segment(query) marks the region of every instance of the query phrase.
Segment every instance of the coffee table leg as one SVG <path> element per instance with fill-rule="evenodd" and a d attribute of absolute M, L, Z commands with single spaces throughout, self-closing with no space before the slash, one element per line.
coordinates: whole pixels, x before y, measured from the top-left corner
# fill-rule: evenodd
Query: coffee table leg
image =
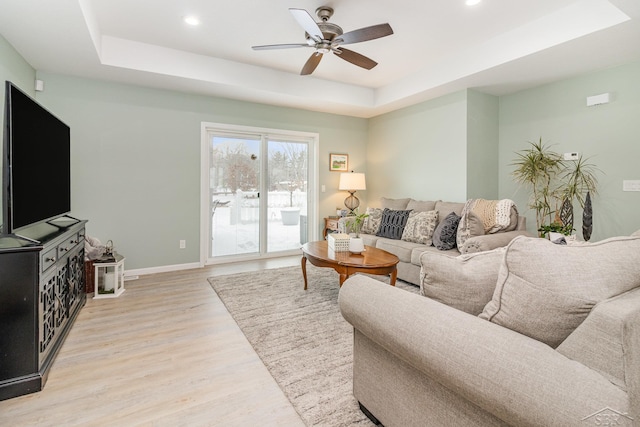
<path fill-rule="evenodd" d="M 307 290 L 307 283 L 306 264 L 307 258 L 303 255 L 301 260 L 301 264 L 302 272 L 304 280 L 304 290 Z"/>
<path fill-rule="evenodd" d="M 339 273 L 339 285 L 341 288 L 344 282 L 348 277 L 347 273 L 341 273 L 343 272 Z"/>
<path fill-rule="evenodd" d="M 391 286 L 395 286 L 396 282 L 397 274 L 397 268 L 394 268 L 390 275 L 390 284 Z"/>

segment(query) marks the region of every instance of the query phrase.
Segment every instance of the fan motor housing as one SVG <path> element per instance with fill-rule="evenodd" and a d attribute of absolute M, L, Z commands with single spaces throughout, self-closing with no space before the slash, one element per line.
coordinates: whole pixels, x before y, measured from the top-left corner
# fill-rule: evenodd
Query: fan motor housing
<path fill-rule="evenodd" d="M 323 39 L 326 40 L 331 41 L 338 36 L 342 35 L 343 31 L 341 27 L 333 23 L 321 22 L 317 23 L 317 24 L 321 31 L 323 35 Z M 305 36 L 308 40 L 310 38 L 309 34 L 305 32 Z"/>

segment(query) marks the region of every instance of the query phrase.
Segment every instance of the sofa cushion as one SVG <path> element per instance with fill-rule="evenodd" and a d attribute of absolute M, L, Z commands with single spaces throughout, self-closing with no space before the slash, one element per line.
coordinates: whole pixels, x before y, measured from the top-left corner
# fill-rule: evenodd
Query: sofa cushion
<path fill-rule="evenodd" d="M 411 210 L 415 212 L 422 212 L 431 211 L 435 210 L 436 201 L 419 201 L 412 199 L 407 203 L 406 210 Z"/>
<path fill-rule="evenodd" d="M 382 218 L 382 214 L 383 210 L 380 208 L 369 208 L 369 206 L 366 210 L 366 214 L 369 215 L 365 219 L 362 225 L 361 231 L 362 233 L 371 234 L 375 235 L 379 229 Z"/>
<path fill-rule="evenodd" d="M 556 245 L 545 239 L 518 236 L 508 245 L 501 266 L 495 291 L 492 299 L 485 307 L 480 317 L 543 342 L 555 348 L 580 325 L 597 303 L 640 286 L 640 237 L 617 237 L 582 246 Z"/>
<path fill-rule="evenodd" d="M 360 237 L 362 238 L 364 245 L 370 246 L 373 247 L 377 247 L 377 241 L 381 239 L 381 238 L 374 235 L 368 234 L 361 234 Z"/>
<path fill-rule="evenodd" d="M 401 239 L 405 241 L 431 246 L 433 233 L 437 224 L 438 216 L 438 212 L 433 210 L 432 211 L 418 212 L 411 211 L 407 220 Z"/>
<path fill-rule="evenodd" d="M 405 226 L 409 216 L 410 212 L 409 210 L 394 210 L 385 208 L 382 214 L 382 218 L 380 226 L 376 234 L 377 236 L 400 240 Z"/>
<path fill-rule="evenodd" d="M 380 202 L 381 200 L 381 206 L 383 209 L 386 208 L 393 210 L 403 210 L 407 209 L 407 206 L 411 198 L 393 199 L 389 198 L 381 197 Z"/>
<path fill-rule="evenodd" d="M 434 210 L 437 210 L 439 213 L 439 221 L 441 221 L 451 212 L 455 212 L 459 216 L 461 216 L 462 210 L 464 207 L 465 203 L 440 201 L 437 201 Z"/>
<path fill-rule="evenodd" d="M 492 298 L 495 288 L 505 248 L 499 248 L 494 250 L 458 256 L 451 256 L 441 252 L 424 252 L 421 256 L 420 293 L 425 296 L 465 312 L 475 315 L 480 314 L 485 306 Z"/>
<path fill-rule="evenodd" d="M 379 238 L 376 242 L 376 248 L 384 250 L 391 253 L 395 255 L 399 258 L 400 262 L 406 263 L 410 263 L 413 250 L 420 247 L 425 247 L 424 245 L 416 243 L 408 242 L 400 240 L 385 238 Z"/>
<path fill-rule="evenodd" d="M 433 245 L 440 250 L 450 250 L 456 247 L 456 235 L 460 217 L 454 212 L 452 212 L 442 219 L 441 219 L 434 232 L 432 240 L 433 240 Z"/>

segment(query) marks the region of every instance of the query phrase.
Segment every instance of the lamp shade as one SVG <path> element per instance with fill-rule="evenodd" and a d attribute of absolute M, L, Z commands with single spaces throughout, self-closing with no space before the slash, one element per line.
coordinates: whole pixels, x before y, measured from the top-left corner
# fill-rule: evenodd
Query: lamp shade
<path fill-rule="evenodd" d="M 366 190 L 365 173 L 352 173 L 341 173 L 339 183 L 339 190 L 352 191 L 362 190 Z"/>

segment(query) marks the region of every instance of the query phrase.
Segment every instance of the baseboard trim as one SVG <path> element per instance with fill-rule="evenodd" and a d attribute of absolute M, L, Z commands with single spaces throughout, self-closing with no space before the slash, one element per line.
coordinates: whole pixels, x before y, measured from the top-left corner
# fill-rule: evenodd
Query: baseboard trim
<path fill-rule="evenodd" d="M 187 270 L 200 268 L 203 266 L 199 263 L 189 263 L 187 264 L 183 264 L 153 267 L 138 269 L 125 269 L 125 281 L 130 276 L 139 276 L 153 274 Z"/>

